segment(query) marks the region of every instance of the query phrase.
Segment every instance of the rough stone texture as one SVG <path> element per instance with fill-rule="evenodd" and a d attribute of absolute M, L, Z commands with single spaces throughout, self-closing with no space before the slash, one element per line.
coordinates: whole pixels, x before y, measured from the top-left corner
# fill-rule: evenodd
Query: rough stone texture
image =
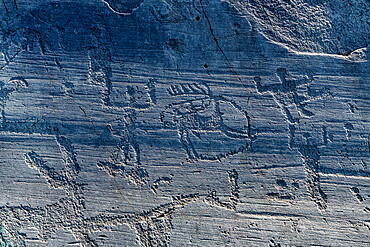
<path fill-rule="evenodd" d="M 50 1 L 28 0 L 1 0 L 0 5 L 0 167 L 0 243 L 1 247 L 18 246 L 317 246 L 370 246 L 370 67 L 368 46 L 370 37 L 370 2 L 366 0 L 226 0 L 60 0 Z"/>
<path fill-rule="evenodd" d="M 347 55 L 354 51 L 368 46 L 370 42 L 370 5 L 368 0 L 294 0 L 249 0 L 245 1 L 237 0 L 225 0 L 234 6 L 241 13 L 246 15 L 256 22 L 257 28 L 269 39 L 287 46 L 291 49 L 300 52 L 323 53 Z"/>

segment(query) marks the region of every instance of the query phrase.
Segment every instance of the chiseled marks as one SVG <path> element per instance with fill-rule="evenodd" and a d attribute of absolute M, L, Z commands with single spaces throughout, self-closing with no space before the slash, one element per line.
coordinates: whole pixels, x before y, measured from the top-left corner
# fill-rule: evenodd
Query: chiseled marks
<path fill-rule="evenodd" d="M 304 145 L 300 145 L 298 149 L 302 157 L 304 168 L 306 175 L 306 180 L 305 178 L 306 186 L 307 190 L 312 201 L 314 201 L 317 206 L 319 210 L 324 210 L 327 208 L 326 201 L 327 203 L 326 194 L 322 190 L 320 186 L 320 178 L 318 173 L 319 171 L 319 161 L 320 157 L 319 152 L 317 145 L 308 144 Z"/>
<path fill-rule="evenodd" d="M 140 110 L 144 110 L 148 109 L 156 104 L 157 104 L 156 93 L 156 85 L 157 81 L 155 79 L 151 78 L 146 82 L 144 87 L 134 86 L 127 86 L 125 92 L 126 102 L 114 102 L 114 106 L 120 108 L 124 108 L 133 109 L 137 111 Z"/>
<path fill-rule="evenodd" d="M 136 110 L 144 110 L 156 104 L 155 85 L 157 80 L 150 78 L 143 89 L 136 86 L 127 86 L 125 92 L 117 95 L 114 95 L 112 78 L 113 74 L 112 68 L 113 58 L 113 54 L 118 55 L 113 44 L 102 45 L 106 43 L 104 35 L 105 34 L 109 36 L 108 30 L 101 28 L 95 31 L 97 32 L 92 37 L 93 43 L 92 41 L 93 46 L 89 48 L 88 53 L 89 62 L 88 67 L 89 67 L 88 74 L 88 81 L 94 85 L 101 88 L 102 100 L 103 106 L 111 109 L 120 110 L 127 108 L 132 108 Z M 115 96 L 116 96 L 120 99 L 115 99 Z M 124 99 L 122 103 L 121 97 Z"/>
<path fill-rule="evenodd" d="M 311 90 L 309 86 L 314 79 L 313 75 L 310 73 L 304 76 L 293 76 L 284 68 L 277 68 L 276 73 L 281 83 L 267 85 L 263 85 L 260 77 L 255 77 L 253 82 L 254 82 L 256 89 L 259 94 L 270 93 L 274 100 L 281 110 L 281 111 L 289 125 L 289 146 L 291 149 L 294 145 L 294 139 L 296 127 L 295 125 L 299 123 L 301 117 L 307 118 L 312 117 L 314 113 L 306 109 L 307 103 L 314 100 L 318 100 L 330 96 L 330 92 L 325 92 L 320 94 L 315 91 Z"/>
<path fill-rule="evenodd" d="M 277 179 L 275 182 L 275 186 L 277 190 L 277 192 L 270 192 L 266 194 L 268 199 L 275 200 L 283 201 L 291 203 L 294 201 L 295 197 L 295 192 L 299 189 L 299 185 L 298 182 L 292 182 L 291 185 L 288 185 L 284 179 Z"/>
<path fill-rule="evenodd" d="M 354 187 L 350 188 L 350 190 L 354 196 L 358 201 L 360 203 L 361 203 L 365 200 L 364 197 L 361 196 L 360 191 L 357 187 Z"/>
<path fill-rule="evenodd" d="M 130 115 L 128 118 L 122 131 L 119 131 L 118 135 L 115 135 L 119 141 L 109 158 L 108 161 L 100 161 L 97 165 L 99 168 L 107 172 L 110 176 L 114 177 L 120 175 L 124 175 L 133 183 L 138 186 L 147 184 L 149 177 L 148 173 L 145 169 L 141 167 L 140 156 L 140 149 L 133 132 L 134 131 L 132 123 L 134 120 L 134 116 Z"/>
<path fill-rule="evenodd" d="M 171 203 L 164 204 L 150 210 L 137 214 L 121 214 L 117 213 L 113 215 L 106 214 L 102 214 L 89 218 L 84 217 L 85 203 L 83 192 L 83 186 L 77 182 L 77 177 L 80 170 L 72 143 L 67 138 L 57 135 L 56 140 L 63 158 L 64 168 L 61 172 L 58 172 L 47 164 L 45 160 L 36 153 L 32 151 L 25 155 L 25 162 L 32 168 L 37 170 L 46 180 L 49 185 L 54 188 L 62 188 L 66 193 L 66 197 L 62 198 L 55 203 L 44 207 L 16 206 L 0 206 L 0 213 L 1 224 L 0 233 L 0 243 L 4 246 L 26 246 L 27 235 L 21 232 L 22 228 L 31 227 L 38 229 L 39 240 L 45 242 L 59 229 L 65 229 L 71 231 L 79 244 L 85 247 L 95 247 L 99 245 L 94 240 L 89 237 L 90 233 L 103 230 L 108 226 L 113 226 L 121 224 L 126 224 L 133 228 L 137 234 L 137 240 L 140 246 L 168 246 L 169 239 L 169 235 L 172 229 L 171 219 L 171 215 L 174 211 L 183 207 L 189 203 L 198 199 L 198 195 L 194 194 L 173 197 Z"/>
<path fill-rule="evenodd" d="M 25 155 L 25 161 L 30 167 L 38 170 L 41 175 L 45 177 L 46 180 L 51 187 L 64 189 L 66 193 L 66 197 L 53 204 L 42 207 L 37 207 L 33 208 L 28 206 L 1 206 L 0 213 L 3 224 L 11 237 L 7 240 L 14 246 L 25 246 L 25 236 L 18 231 L 25 227 L 33 227 L 38 229 L 40 241 L 47 241 L 50 237 L 57 229 L 62 228 L 71 230 L 76 238 L 83 243 L 89 242 L 88 237 L 83 237 L 83 230 L 79 230 L 83 218 L 82 213 L 84 207 L 84 199 L 82 195 L 82 186 L 76 180 L 78 174 L 80 169 L 76 159 L 74 149 L 69 140 L 62 136 L 57 136 L 56 140 L 60 148 L 60 151 L 63 157 L 64 169 L 60 172 L 56 172 L 53 168 L 49 167 L 43 159 L 34 152 L 30 152 Z M 87 246 L 94 246 L 92 245 L 84 245 Z"/>
<path fill-rule="evenodd" d="M 157 191 L 157 190 L 161 184 L 167 184 L 167 185 L 172 183 L 172 179 L 173 178 L 164 176 L 159 178 L 154 181 L 152 186 L 151 188 L 152 190 L 156 195 Z"/>
<path fill-rule="evenodd" d="M 210 193 L 207 197 L 205 197 L 203 201 L 208 204 L 224 208 L 231 210 L 235 210 L 236 206 L 239 201 L 239 192 L 238 179 L 238 175 L 237 171 L 234 169 L 228 172 L 229 181 L 230 185 L 230 192 L 229 201 L 227 202 L 222 202 L 218 196 L 217 198 L 216 192 L 215 190 Z"/>
<path fill-rule="evenodd" d="M 6 101 L 11 93 L 15 92 L 21 89 L 21 88 L 25 88 L 28 87 L 28 83 L 24 78 L 20 77 L 13 77 L 6 83 L 0 81 L 0 101 L 1 121 L 0 126 L 2 127 L 6 124 L 5 109 Z"/>
<path fill-rule="evenodd" d="M 111 79 L 112 75 L 111 61 L 111 54 L 109 49 L 105 47 L 96 48 L 90 49 L 88 54 L 89 58 L 89 70 L 88 79 L 92 84 L 102 86 L 102 101 L 104 106 L 111 106 L 111 101 L 110 96 L 112 89 L 112 83 Z"/>
<path fill-rule="evenodd" d="M 101 47 L 99 46 L 89 50 L 88 57 L 89 55 L 89 66 L 88 81 L 94 85 L 102 87 L 102 102 L 103 106 L 113 109 L 118 110 L 132 109 L 135 110 L 144 110 L 156 104 L 156 88 L 155 90 L 156 79 L 151 78 L 146 82 L 144 87 L 140 88 L 137 86 L 126 86 L 124 94 L 120 95 L 118 100 L 114 99 L 112 78 L 113 74 L 111 66 L 112 62 L 112 53 L 109 47 Z"/>
<path fill-rule="evenodd" d="M 70 95 L 74 93 L 74 85 L 70 80 L 68 75 L 67 74 L 65 69 L 62 65 L 58 59 L 59 58 L 55 58 L 55 64 L 57 67 L 59 71 L 62 75 L 62 87 L 66 95 Z"/>
<path fill-rule="evenodd" d="M 271 239 L 269 242 L 269 247 L 281 247 L 281 244 L 276 241 L 275 239 Z"/>
<path fill-rule="evenodd" d="M 310 73 L 304 76 L 294 76 L 290 73 L 284 68 L 279 68 L 275 71 L 280 81 L 280 83 L 268 85 L 263 85 L 260 77 L 255 77 L 253 82 L 254 82 L 256 89 L 259 94 L 270 93 L 276 103 L 281 109 L 282 114 L 284 115 L 289 124 L 293 124 L 299 122 L 299 117 L 310 117 L 314 115 L 312 112 L 306 109 L 307 103 L 311 101 L 320 99 L 324 97 L 324 95 L 317 95 L 317 93 L 310 90 L 309 86 L 314 79 L 313 75 Z M 304 90 L 304 94 L 298 92 Z"/>
<path fill-rule="evenodd" d="M 136 230 L 138 242 L 139 242 L 140 246 L 146 247 L 157 246 L 169 246 L 170 235 L 169 235 L 173 228 L 171 221 L 171 215 L 176 209 L 181 208 L 199 198 L 197 194 L 189 194 L 191 195 L 173 197 L 173 202 L 171 203 L 165 204 L 146 212 L 141 213 L 138 217 L 138 219 L 130 222 L 130 226 Z"/>
<path fill-rule="evenodd" d="M 147 185 L 149 186 L 150 178 L 149 180 L 149 175 L 145 168 L 141 166 L 140 155 L 140 149 L 138 144 L 134 135 L 131 134 L 128 126 L 122 131 L 118 135 L 114 135 L 110 125 L 108 125 L 107 128 L 116 138 L 118 142 L 107 161 L 99 161 L 97 165 L 98 168 L 105 171 L 110 177 L 125 176 L 128 180 L 130 182 L 137 186 L 141 187 Z M 151 190 L 155 193 L 157 193 L 157 190 L 161 184 L 169 184 L 172 182 L 172 178 L 168 177 L 160 177 L 154 181 L 151 185 Z"/>
<path fill-rule="evenodd" d="M 149 176 L 145 168 L 141 167 L 140 154 L 140 148 L 135 136 L 136 126 L 136 116 L 138 111 L 148 109 L 157 103 L 155 87 L 156 81 L 153 79 L 149 79 L 144 88 L 145 92 L 149 99 L 142 101 L 142 93 L 140 93 L 137 87 L 127 86 L 127 90 L 128 100 L 125 105 L 111 105 L 115 111 L 118 108 L 126 113 L 123 123 L 123 129 L 113 130 L 112 125 L 107 125 L 107 130 L 102 134 L 107 133 L 113 136 L 118 140 L 116 146 L 108 160 L 109 161 L 100 161 L 97 165 L 99 168 L 105 170 L 110 176 L 114 177 L 117 175 L 125 175 L 133 183 L 138 186 L 147 184 L 149 180 Z M 126 171 L 125 167 L 132 167 L 130 170 Z M 103 93 L 103 103 L 105 102 Z M 101 139 L 102 141 L 104 136 L 103 135 Z M 115 131 L 118 134 L 114 134 Z"/>
<path fill-rule="evenodd" d="M 306 174 L 306 187 L 310 197 L 316 204 L 319 209 L 322 210 L 326 209 L 326 194 L 320 189 L 319 174 L 319 161 L 320 157 L 317 145 L 298 142 L 294 138 L 296 134 L 297 125 L 299 125 L 300 117 L 308 118 L 313 117 L 314 113 L 306 109 L 307 103 L 314 100 L 322 99 L 331 95 L 331 92 L 325 92 L 319 93 L 310 89 L 309 85 L 311 84 L 314 79 L 313 75 L 310 73 L 304 76 L 293 76 L 284 68 L 277 68 L 276 73 L 281 83 L 268 85 L 262 85 L 260 77 L 255 77 L 254 82 L 257 92 L 261 94 L 266 93 L 271 94 L 274 100 L 281 110 L 281 111 L 289 125 L 289 140 L 288 144 L 290 149 L 296 148 L 302 157 L 304 169 Z M 324 127 L 322 137 L 325 146 L 328 141 L 327 130 Z"/>
<path fill-rule="evenodd" d="M 276 70 L 276 74 L 281 82 L 279 83 L 268 85 L 263 85 L 260 77 L 255 77 L 253 81 L 255 85 L 256 89 L 259 94 L 270 93 L 275 102 L 279 107 L 282 113 L 289 125 L 289 148 L 292 148 L 294 144 L 294 137 L 296 128 L 295 125 L 299 123 L 299 119 L 302 117 L 308 118 L 313 116 L 313 113 L 305 108 L 308 102 L 325 97 L 323 96 L 317 95 L 317 93 L 310 90 L 309 86 L 314 79 L 312 74 L 310 73 L 304 76 L 293 76 L 284 68 L 279 68 Z M 303 90 L 303 93 L 297 93 Z"/>
<path fill-rule="evenodd" d="M 346 138 L 348 141 L 351 136 L 353 134 L 351 133 L 354 129 L 354 127 L 352 123 L 348 122 L 344 123 L 344 129 L 346 133 Z"/>
<path fill-rule="evenodd" d="M 171 216 L 176 210 L 180 209 L 199 198 L 198 194 L 191 194 L 187 195 L 174 196 L 171 203 L 167 203 L 154 208 L 148 211 L 145 211 L 139 214 L 121 215 L 113 215 L 101 214 L 85 220 L 83 225 L 88 232 L 94 232 L 103 230 L 108 226 L 123 224 L 127 224 L 134 229 L 137 235 L 137 241 L 141 247 L 162 246 L 164 247 L 169 246 L 170 231 L 171 232 L 173 228 L 171 221 Z M 98 246 L 96 245 L 85 245 L 88 246 Z"/>
<path fill-rule="evenodd" d="M 364 204 L 365 204 L 366 197 L 362 196 L 360 192 L 360 189 L 357 187 L 351 187 L 350 190 L 355 198 L 356 198 L 359 203 L 363 205 Z M 365 212 L 370 213 L 370 208 L 367 206 L 365 206 L 363 210 Z"/>
<path fill-rule="evenodd" d="M 244 110 L 233 101 L 222 96 L 213 95 L 207 84 L 194 84 L 173 85 L 168 89 L 169 95 L 174 98 L 174 103 L 169 104 L 161 114 L 160 118 L 165 128 L 177 129 L 180 141 L 184 148 L 190 161 L 203 160 L 218 160 L 238 153 L 246 149 L 249 145 L 251 140 L 249 120 Z M 221 133 L 229 139 L 239 139 L 244 141 L 237 147 L 229 147 L 228 151 L 214 155 L 210 153 L 202 154 L 198 152 L 193 138 L 197 138 L 197 141 L 202 141 L 201 133 L 214 133 L 216 132 Z M 225 122 L 223 115 L 232 112 L 238 112 L 236 116 L 245 121 L 238 122 L 239 128 L 229 127 Z"/>

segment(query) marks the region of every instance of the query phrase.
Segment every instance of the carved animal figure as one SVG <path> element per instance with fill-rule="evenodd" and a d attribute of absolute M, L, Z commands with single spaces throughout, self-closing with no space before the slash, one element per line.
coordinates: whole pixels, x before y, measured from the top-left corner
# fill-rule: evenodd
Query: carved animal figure
<path fill-rule="evenodd" d="M 213 160 L 223 158 L 232 155 L 241 151 L 248 147 L 251 138 L 249 128 L 249 120 L 244 110 L 233 101 L 222 96 L 213 95 L 209 87 L 205 84 L 187 84 L 171 86 L 168 91 L 171 97 L 180 98 L 180 101 L 171 104 L 166 107 L 166 110 L 161 113 L 161 120 L 166 128 L 175 128 L 178 132 L 180 141 L 186 150 L 188 158 L 192 161 L 197 160 Z M 229 147 L 228 151 L 222 150 L 216 155 L 208 154 L 202 154 L 198 153 L 193 136 L 197 137 L 199 142 L 203 140 L 202 134 L 216 133 L 214 132 L 222 133 L 226 139 L 246 139 L 239 147 Z"/>

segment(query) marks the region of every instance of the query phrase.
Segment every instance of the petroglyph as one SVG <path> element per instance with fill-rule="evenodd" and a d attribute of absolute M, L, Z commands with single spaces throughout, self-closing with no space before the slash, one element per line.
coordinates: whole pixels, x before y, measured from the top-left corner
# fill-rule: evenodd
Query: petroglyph
<path fill-rule="evenodd" d="M 172 178 L 170 177 L 161 177 L 157 179 L 153 182 L 153 186 L 151 188 L 154 193 L 157 193 L 157 191 L 160 185 L 162 184 L 166 184 L 168 185 L 172 183 Z"/>
<path fill-rule="evenodd" d="M 196 194 L 173 197 L 172 202 L 157 207 L 139 214 L 117 215 L 112 216 L 103 214 L 89 218 L 84 218 L 85 202 L 83 192 L 83 186 L 77 182 L 77 177 L 80 170 L 72 143 L 66 138 L 62 136 L 57 136 L 56 141 L 59 146 L 63 158 L 64 168 L 61 172 L 57 172 L 54 168 L 49 166 L 44 159 L 36 153 L 32 151 L 25 155 L 25 160 L 29 167 L 37 170 L 45 179 L 50 186 L 54 188 L 60 188 L 65 191 L 66 196 L 55 203 L 44 207 L 14 206 L 0 206 L 0 217 L 2 222 L 1 231 L 1 242 L 7 246 L 26 246 L 26 235 L 22 234 L 21 230 L 26 227 L 33 227 L 38 230 L 39 240 L 46 241 L 59 229 L 67 229 L 72 232 L 78 243 L 82 246 L 98 246 L 96 242 L 89 237 L 89 233 L 104 230 L 106 226 L 113 226 L 119 224 L 126 224 L 136 230 L 138 243 L 142 246 L 168 246 L 169 238 L 169 234 L 172 230 L 171 219 L 171 215 L 174 211 L 183 207 L 189 203 L 199 198 Z"/>
<path fill-rule="evenodd" d="M 350 190 L 355 197 L 358 201 L 358 202 L 362 203 L 365 199 L 361 196 L 360 191 L 357 187 L 353 187 L 351 188 L 350 189 Z"/>
<path fill-rule="evenodd" d="M 117 130 L 119 134 L 117 135 L 113 134 L 117 140 L 117 144 L 108 160 L 109 161 L 100 161 L 97 166 L 107 172 L 110 176 L 114 177 L 118 175 L 124 175 L 132 182 L 137 185 L 146 184 L 148 179 L 148 173 L 141 166 L 139 145 L 136 140 L 134 135 L 131 133 L 134 131 L 132 123 L 134 119 L 132 115 L 127 117 L 128 118 L 125 126 L 122 131 Z M 107 128 L 109 132 L 114 133 L 112 127 L 108 124 Z"/>
<path fill-rule="evenodd" d="M 171 214 L 177 209 L 181 208 L 190 203 L 198 199 L 200 197 L 196 194 L 192 194 L 184 196 L 178 196 L 174 197 L 172 203 L 165 204 L 151 210 L 143 213 L 139 215 L 140 220 L 131 223 L 131 226 L 135 228 L 138 237 L 138 241 L 141 246 L 169 246 L 169 234 L 173 228 L 171 222 Z"/>
<path fill-rule="evenodd" d="M 148 109 L 157 103 L 155 87 L 156 80 L 150 78 L 143 89 L 145 92 L 139 90 L 138 87 L 127 86 L 126 97 L 127 95 L 127 100 L 125 104 L 111 103 L 110 96 L 110 90 L 103 92 L 103 104 L 106 102 L 105 105 L 113 106 L 113 110 L 122 109 L 128 113 L 123 121 L 123 128 L 121 129 L 113 130 L 112 125 L 107 125 L 105 131 L 101 134 L 100 144 L 104 144 L 104 136 L 114 137 L 117 143 L 115 148 L 107 162 L 99 162 L 97 166 L 101 169 L 105 170 L 110 176 L 122 175 L 125 174 L 129 181 L 139 186 L 148 184 L 149 176 L 145 168 L 141 167 L 140 154 L 140 147 L 136 140 L 135 132 L 136 130 L 136 119 L 137 111 Z M 104 81 L 103 85 L 106 85 L 105 80 Z M 129 166 L 132 168 L 128 170 Z M 146 98 L 142 96 L 147 96 Z"/>
<path fill-rule="evenodd" d="M 80 170 L 79 165 L 75 156 L 74 149 L 69 140 L 62 136 L 57 136 L 56 139 L 63 157 L 64 170 L 60 172 L 56 172 L 53 168 L 48 166 L 42 158 L 34 152 L 30 152 L 25 155 L 25 162 L 32 168 L 38 170 L 41 175 L 45 177 L 46 180 L 51 187 L 65 189 L 66 197 L 53 204 L 43 207 L 38 207 L 34 208 L 26 206 L 1 206 L 0 212 L 2 221 L 6 230 L 9 232 L 10 238 L 6 240 L 15 246 L 25 246 L 25 236 L 19 233 L 23 227 L 34 227 L 38 230 L 40 241 L 46 241 L 57 229 L 61 228 L 70 229 L 78 225 L 77 221 L 82 218 L 82 212 L 84 208 L 84 199 L 82 195 L 82 186 L 76 180 L 78 174 Z M 75 229 L 74 236 L 86 245 L 83 246 L 95 246 L 86 244 L 91 240 L 87 236 L 83 236 L 80 230 Z"/>
<path fill-rule="evenodd" d="M 348 122 L 344 124 L 344 128 L 346 132 L 346 139 L 348 140 L 351 136 L 351 131 L 355 129 L 354 128 L 353 124 L 352 124 L 349 122 Z"/>
<path fill-rule="evenodd" d="M 296 193 L 299 188 L 299 184 L 296 182 L 292 182 L 289 186 L 284 179 L 278 179 L 275 181 L 275 185 L 277 192 L 270 192 L 265 195 L 269 198 L 269 199 L 274 200 L 284 201 L 290 203 L 294 201 L 296 197 Z"/>
<path fill-rule="evenodd" d="M 179 136 L 179 140 L 182 144 L 190 161 L 201 160 L 214 160 L 224 158 L 240 152 L 248 148 L 251 140 L 249 121 L 244 110 L 231 100 L 221 96 L 213 95 L 207 84 L 186 84 L 184 85 L 173 85 L 168 90 L 170 95 L 179 99 L 179 101 L 168 105 L 166 110 L 161 113 L 161 120 L 166 128 L 173 128 L 177 129 Z M 208 153 L 202 154 L 197 151 L 196 141 L 202 141 L 203 133 L 211 133 L 220 132 L 228 138 L 244 140 L 240 146 L 232 148 L 221 153 L 214 155 Z M 237 128 L 231 127 L 225 123 L 230 113 L 239 114 L 238 118 Z"/>
<path fill-rule="evenodd" d="M 315 115 L 313 112 L 306 109 L 308 102 L 332 96 L 330 92 L 316 92 L 310 89 L 310 84 L 315 80 L 311 72 L 304 76 L 293 76 L 284 68 L 277 68 L 276 73 L 281 83 L 268 85 L 262 85 L 260 77 L 255 77 L 253 81 L 256 87 L 257 92 L 261 94 L 266 93 L 270 93 L 284 116 L 289 125 L 289 140 L 288 145 L 290 149 L 296 148 L 302 157 L 304 169 L 306 174 L 306 187 L 310 197 L 316 204 L 318 209 L 322 210 L 326 209 L 326 195 L 321 189 L 319 181 L 319 161 L 320 157 L 317 145 L 305 144 L 304 141 L 296 139 L 296 130 L 300 123 L 300 117 L 309 118 Z M 324 145 L 328 145 L 328 135 L 325 125 L 322 130 L 322 138 Z M 294 199 L 288 195 L 281 198 L 289 200 Z M 267 196 L 279 197 L 279 194 L 271 194 Z"/>
<path fill-rule="evenodd" d="M 308 144 L 306 145 L 302 145 L 298 150 L 302 156 L 303 163 L 306 176 L 306 187 L 310 197 L 315 203 L 319 210 L 325 210 L 327 207 L 326 202 L 327 204 L 327 196 L 322 190 L 320 186 L 320 178 L 318 173 L 319 169 L 319 163 L 320 155 L 317 146 Z"/>
<path fill-rule="evenodd" d="M 370 144 L 369 125 L 368 54 L 368 0 L 328 1 L 304 0 L 263 0 L 259 1 L 219 0 L 152 0 L 46 1 L 4 0 L 0 6 L 0 246 L 306 246 L 367 246 L 369 242 L 369 150 Z"/>
<path fill-rule="evenodd" d="M 307 118 L 312 117 L 314 113 L 306 109 L 307 103 L 313 100 L 317 100 L 326 97 L 330 96 L 330 93 L 325 93 L 321 95 L 317 95 L 314 91 L 310 90 L 309 86 L 314 79 L 312 73 L 308 73 L 304 76 L 294 76 L 289 73 L 286 68 L 278 68 L 276 71 L 276 75 L 277 75 L 281 83 L 269 85 L 263 85 L 260 77 L 255 77 L 253 82 L 255 83 L 256 88 L 257 92 L 261 94 L 266 93 L 270 93 L 276 103 L 281 109 L 282 114 L 284 115 L 289 124 L 293 124 L 299 122 L 299 118 L 303 117 Z M 302 94 L 301 92 L 303 88 L 304 92 Z"/>
<path fill-rule="evenodd" d="M 240 189 L 238 185 L 238 175 L 237 171 L 234 169 L 228 172 L 229 181 L 230 185 L 230 195 L 228 199 L 228 202 L 222 202 L 218 196 L 217 195 L 215 190 L 212 191 L 208 196 L 204 198 L 204 202 L 211 205 L 220 207 L 225 208 L 231 210 L 235 210 L 237 204 L 239 200 L 239 195 Z"/>
<path fill-rule="evenodd" d="M 64 91 L 66 95 L 70 95 L 74 93 L 74 85 L 69 77 L 67 72 L 58 59 L 59 58 L 55 58 L 55 64 L 57 67 L 59 71 L 62 75 L 62 86 Z"/>
<path fill-rule="evenodd" d="M 113 74 L 111 66 L 112 61 L 111 52 L 108 48 L 101 49 L 99 48 L 89 50 L 89 70 L 88 81 L 91 83 L 100 87 L 102 96 L 102 102 L 104 106 L 115 110 L 124 109 L 144 110 L 153 106 L 157 103 L 155 86 L 157 81 L 151 77 L 143 86 L 126 86 L 124 94 L 114 92 L 112 79 Z"/>
<path fill-rule="evenodd" d="M 88 80 L 93 84 L 98 85 L 102 87 L 102 99 L 103 105 L 107 106 L 111 106 L 111 101 L 110 96 L 112 89 L 112 83 L 111 79 L 112 75 L 110 52 L 107 48 L 97 48 L 89 50 L 89 69 Z"/>
<path fill-rule="evenodd" d="M 270 242 L 269 247 L 281 247 L 281 244 L 276 241 L 277 240 L 271 239 Z"/>
<path fill-rule="evenodd" d="M 138 110 L 145 110 L 156 105 L 157 101 L 156 96 L 156 91 L 155 87 L 156 83 L 157 83 L 155 79 L 151 78 L 145 83 L 145 85 L 140 87 L 138 86 L 127 86 L 125 92 L 125 96 L 124 101 L 120 100 L 118 102 L 114 102 L 114 106 L 121 108 L 133 109 Z"/>
<path fill-rule="evenodd" d="M 291 149 L 294 145 L 295 132 L 301 118 L 309 118 L 315 115 L 314 113 L 306 109 L 308 103 L 314 101 L 328 98 L 332 96 L 332 93 L 327 89 L 323 90 L 319 92 L 310 88 L 310 84 L 314 81 L 314 76 L 309 72 L 304 76 L 294 76 L 284 68 L 277 68 L 276 74 L 280 81 L 280 83 L 267 85 L 263 85 L 260 77 L 255 77 L 253 82 L 258 93 L 261 94 L 267 93 L 271 94 L 275 102 L 279 107 L 282 113 L 289 125 L 289 146 Z"/>

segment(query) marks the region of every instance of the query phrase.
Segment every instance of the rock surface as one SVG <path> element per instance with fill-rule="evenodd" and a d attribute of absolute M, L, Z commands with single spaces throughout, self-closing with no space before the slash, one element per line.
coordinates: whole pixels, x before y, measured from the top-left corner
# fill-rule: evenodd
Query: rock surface
<path fill-rule="evenodd" d="M 247 0 L 91 0 L 46 1 L 4 0 L 0 3 L 0 166 L 0 246 L 5 246 L 326 246 L 370 246 L 370 67 L 368 46 L 370 38 L 369 0 Z"/>

